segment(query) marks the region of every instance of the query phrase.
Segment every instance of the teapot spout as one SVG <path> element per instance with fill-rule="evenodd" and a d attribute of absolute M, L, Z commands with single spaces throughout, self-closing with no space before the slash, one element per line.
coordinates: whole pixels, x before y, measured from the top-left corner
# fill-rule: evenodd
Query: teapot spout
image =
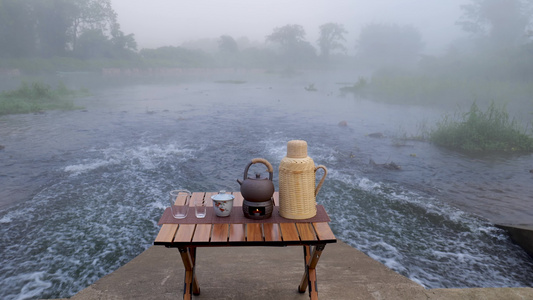
<path fill-rule="evenodd" d="M 237 181 L 241 186 L 242 184 L 242 180 L 241 182 L 238 178 Z"/>

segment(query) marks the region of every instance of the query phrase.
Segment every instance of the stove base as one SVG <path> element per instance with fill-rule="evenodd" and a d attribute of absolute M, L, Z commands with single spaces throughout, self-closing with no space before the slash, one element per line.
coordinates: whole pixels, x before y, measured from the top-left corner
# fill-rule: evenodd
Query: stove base
<path fill-rule="evenodd" d="M 246 218 L 260 220 L 270 218 L 272 214 L 274 204 L 274 200 L 272 198 L 268 201 L 260 202 L 254 202 L 248 201 L 244 199 L 242 207 L 243 213 Z"/>

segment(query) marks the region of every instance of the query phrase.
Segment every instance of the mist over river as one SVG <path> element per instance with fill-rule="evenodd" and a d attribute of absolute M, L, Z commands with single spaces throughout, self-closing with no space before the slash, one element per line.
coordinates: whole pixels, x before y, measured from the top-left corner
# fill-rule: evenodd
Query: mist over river
<path fill-rule="evenodd" d="M 472 157 L 439 148 L 426 142 L 400 141 L 394 137 L 415 134 L 422 123 L 432 124 L 442 116 L 442 111 L 422 107 L 387 105 L 339 94 L 340 82 L 353 81 L 353 77 L 304 75 L 286 77 L 245 72 L 209 75 L 199 75 L 193 80 L 177 78 L 164 84 L 142 83 L 101 87 L 89 86 L 92 96 L 75 101 L 85 109 L 0 117 L 0 169 L 0 299 L 25 299 L 69 297 L 132 259 L 151 246 L 159 228 L 157 222 L 167 204 L 167 192 L 178 187 L 196 191 L 239 190 L 238 180 L 251 158 L 264 157 L 275 167 L 274 180 L 277 189 L 277 167 L 286 153 L 286 143 L 294 138 L 308 141 L 310 158 L 328 168 L 329 174 L 316 200 L 327 209 L 332 220 L 331 226 L 338 238 L 427 288 L 500 287 L 533 287 L 533 260 L 493 223 L 530 223 L 533 218 L 532 155 Z M 89 80 L 81 82 L 64 78 L 68 86 L 91 85 Z M 390 170 L 381 165 L 393 162 L 400 166 L 401 170 Z M 314 84 L 316 91 L 307 91 L 304 87 Z M 381 138 L 370 137 L 371 133 L 383 133 Z"/>

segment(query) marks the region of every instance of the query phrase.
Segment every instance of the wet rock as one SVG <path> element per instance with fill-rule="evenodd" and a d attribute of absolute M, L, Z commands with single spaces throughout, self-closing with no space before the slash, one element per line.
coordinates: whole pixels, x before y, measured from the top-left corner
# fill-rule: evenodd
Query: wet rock
<path fill-rule="evenodd" d="M 384 136 L 384 134 L 380 132 L 375 132 L 377 133 L 372 133 L 368 135 L 369 137 L 378 138 L 383 138 Z"/>
<path fill-rule="evenodd" d="M 314 84 L 310 84 L 310 85 L 305 87 L 305 90 L 308 91 L 317 91 L 317 90 L 314 86 Z"/>
<path fill-rule="evenodd" d="M 383 164 L 383 167 L 390 170 L 401 170 L 401 167 L 395 163 L 394 162 L 390 162 L 390 163 Z"/>
<path fill-rule="evenodd" d="M 400 166 L 393 162 L 387 163 L 379 164 L 375 162 L 371 159 L 370 158 L 369 164 L 375 167 L 378 167 L 383 168 L 389 170 L 401 170 L 401 166 Z"/>
<path fill-rule="evenodd" d="M 348 126 L 347 121 L 343 120 L 342 122 L 341 120 L 338 124 L 339 127 L 346 127 Z"/>

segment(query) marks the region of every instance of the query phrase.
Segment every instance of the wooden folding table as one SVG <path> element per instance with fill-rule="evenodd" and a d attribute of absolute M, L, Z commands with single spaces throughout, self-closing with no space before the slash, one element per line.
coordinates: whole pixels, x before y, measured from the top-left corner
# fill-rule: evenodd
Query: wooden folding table
<path fill-rule="evenodd" d="M 216 193 L 194 192 L 191 198 L 191 204 L 198 198 L 203 199 L 208 207 L 208 214 L 205 219 L 197 219 L 194 215 L 194 204 L 189 209 L 189 213 L 186 219 L 177 220 L 170 217 L 167 209 L 160 221 L 161 228 L 153 244 L 178 248 L 185 268 L 184 287 L 184 299 L 191 299 L 193 294 L 200 295 L 200 286 L 195 275 L 196 255 L 196 247 L 250 246 L 303 246 L 304 252 L 305 271 L 298 288 L 299 292 L 304 293 L 309 287 L 309 298 L 318 299 L 316 268 L 317 264 L 326 244 L 335 243 L 336 239 L 328 224 L 329 218 L 322 206 L 317 206 L 317 217 L 305 220 L 290 220 L 280 217 L 277 210 L 278 200 L 278 193 L 274 193 L 275 208 L 272 217 L 264 220 L 253 220 L 244 218 L 241 207 L 243 199 L 241 194 L 237 192 L 232 193 L 235 197 L 233 209 L 229 218 L 218 218 L 212 212 L 212 202 L 210 197 Z M 176 205 L 180 205 L 184 199 L 177 198 Z"/>

